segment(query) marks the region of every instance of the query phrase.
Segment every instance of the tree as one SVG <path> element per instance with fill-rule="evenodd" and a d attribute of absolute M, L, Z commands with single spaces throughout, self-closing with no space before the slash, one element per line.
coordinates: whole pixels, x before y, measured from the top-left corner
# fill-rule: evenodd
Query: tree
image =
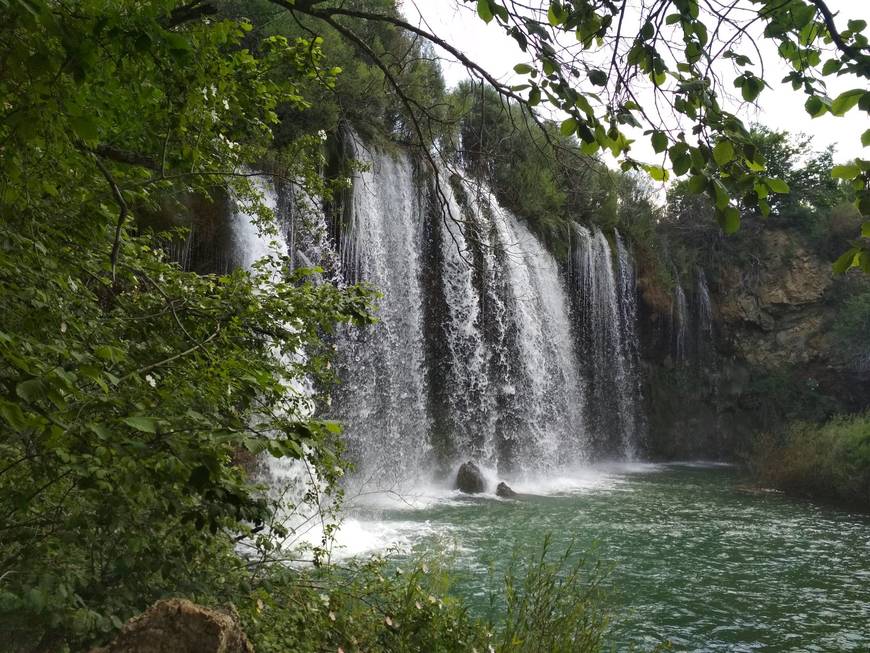
<path fill-rule="evenodd" d="M 515 71 L 527 79 L 520 86 L 503 83 L 436 34 L 392 15 L 379 13 L 362 3 L 271 0 L 291 13 L 311 16 L 331 26 L 377 63 L 377 55 L 355 32 L 348 20 L 389 23 L 431 42 L 462 62 L 474 78 L 486 82 L 504 98 L 533 108 L 545 105 L 563 114 L 562 133 L 577 135 L 586 154 L 607 150 L 622 160 L 623 170 L 644 169 L 657 180 L 686 176 L 692 193 L 706 193 L 714 206 L 716 218 L 727 233 L 740 228 L 739 204 L 765 215 L 770 212 L 769 195 L 788 193 L 787 182 L 771 175 L 747 127 L 726 105 L 729 86 L 738 90 L 744 102 L 755 102 L 771 82 L 764 77 L 763 60 L 757 40 L 772 42 L 790 71 L 783 81 L 807 94 L 805 109 L 813 117 L 827 113 L 838 116 L 856 108 L 870 113 L 870 91 L 859 83 L 870 78 L 870 52 L 865 34 L 866 21 L 854 20 L 842 27 L 823 0 L 742 0 L 729 4 L 691 0 L 658 0 L 640 5 L 608 0 L 554 0 L 532 4 L 507 0 L 469 0 L 482 20 L 497 26 L 514 39 L 527 60 L 516 64 Z M 833 169 L 833 176 L 850 181 L 856 192 L 856 203 L 865 216 L 870 215 L 870 161 L 862 160 Z M 862 228 L 863 237 L 834 268 L 857 266 L 870 270 L 870 220 Z M 639 161 L 631 155 L 631 140 L 624 131 L 628 127 L 641 128 L 662 160 L 657 163 Z M 832 99 L 826 96 L 825 76 L 848 76 L 860 84 Z M 395 78 L 385 75 L 413 116 L 413 98 L 402 92 Z M 728 85 L 718 72 L 722 62 L 732 65 L 737 74 Z M 425 143 L 424 131 L 416 125 L 417 136 Z M 860 136 L 864 144 L 870 142 L 869 130 Z M 719 178 L 728 177 L 731 191 Z M 530 117 L 543 126 L 537 113 Z"/>
<path fill-rule="evenodd" d="M 274 221 L 250 184 L 245 165 L 268 155 L 279 173 L 323 194 L 321 141 L 303 135 L 275 150 L 272 137 L 278 106 L 304 108 L 303 85 L 334 83 L 334 72 L 321 66 L 318 39 L 262 39 L 255 54 L 241 44 L 251 24 L 217 17 L 206 5 L 163 0 L 56 2 L 48 0 L 0 2 L 0 61 L 0 396 L 0 630 L 12 650 L 81 648 L 167 592 L 207 596 L 245 576 L 245 567 L 234 554 L 235 539 L 253 535 L 276 513 L 262 489 L 234 459 L 267 451 L 315 466 L 326 485 L 340 474 L 337 426 L 311 417 L 310 398 L 295 390 L 303 381 L 330 382 L 328 337 L 338 323 L 368 321 L 368 291 L 313 284 L 303 272 L 289 276 L 281 260 L 264 261 L 252 274 L 239 270 L 224 276 L 194 274 L 167 260 L 159 241 L 138 222 L 166 205 L 180 212 L 190 195 L 208 196 L 216 186 L 232 189 L 240 203 L 260 213 L 263 230 L 274 230 Z"/>

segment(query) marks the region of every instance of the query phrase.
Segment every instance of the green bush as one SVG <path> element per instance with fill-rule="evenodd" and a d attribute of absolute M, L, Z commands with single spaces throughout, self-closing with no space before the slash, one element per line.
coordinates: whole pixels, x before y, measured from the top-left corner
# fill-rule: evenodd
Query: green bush
<path fill-rule="evenodd" d="M 792 494 L 836 502 L 870 511 L 870 414 L 863 415 L 838 417 L 821 426 L 807 423 L 797 423 L 778 437 L 768 435 L 758 443 L 753 458 L 753 465 L 757 476 L 761 482 Z"/>
<path fill-rule="evenodd" d="M 493 609 L 488 619 L 472 617 L 465 602 L 451 593 L 450 557 L 442 555 L 398 563 L 380 558 L 300 572 L 279 565 L 269 566 L 258 585 L 239 607 L 248 634 L 258 653 L 277 653 L 290 650 L 301 653 L 329 650 L 411 653 L 489 651 L 500 653 L 589 653 L 603 649 L 608 624 L 599 587 L 602 576 L 570 547 L 563 554 L 554 556 L 548 538 L 538 552 L 526 562 L 515 555 L 498 587 L 492 591 L 491 602 Z"/>

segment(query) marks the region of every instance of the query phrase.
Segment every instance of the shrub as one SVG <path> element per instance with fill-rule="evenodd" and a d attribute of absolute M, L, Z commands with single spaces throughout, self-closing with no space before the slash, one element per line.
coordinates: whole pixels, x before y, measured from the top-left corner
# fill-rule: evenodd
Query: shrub
<path fill-rule="evenodd" d="M 870 413 L 856 416 L 840 416 L 821 426 L 807 423 L 796 423 L 778 438 L 768 435 L 759 442 L 753 457 L 755 473 L 761 482 L 792 494 L 836 502 L 870 511 Z"/>

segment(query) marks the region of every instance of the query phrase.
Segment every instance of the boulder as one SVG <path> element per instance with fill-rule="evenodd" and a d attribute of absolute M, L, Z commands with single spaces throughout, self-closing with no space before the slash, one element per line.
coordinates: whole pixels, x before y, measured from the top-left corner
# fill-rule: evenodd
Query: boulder
<path fill-rule="evenodd" d="M 496 495 L 503 498 L 514 498 L 518 496 L 516 492 L 511 489 L 505 482 L 500 482 L 496 489 Z"/>
<path fill-rule="evenodd" d="M 475 494 L 484 492 L 485 488 L 485 480 L 481 471 L 475 463 L 469 461 L 462 464 L 458 471 L 456 479 L 455 487 L 462 492 L 469 494 Z"/>
<path fill-rule="evenodd" d="M 127 622 L 113 642 L 102 648 L 94 649 L 90 653 L 253 653 L 253 648 L 242 629 L 238 615 L 234 610 L 220 610 L 203 607 L 184 599 L 160 600 L 143 613 Z"/>

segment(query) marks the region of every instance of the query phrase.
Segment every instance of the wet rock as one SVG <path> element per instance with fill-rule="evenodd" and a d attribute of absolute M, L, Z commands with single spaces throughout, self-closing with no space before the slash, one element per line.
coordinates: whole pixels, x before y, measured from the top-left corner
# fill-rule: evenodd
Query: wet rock
<path fill-rule="evenodd" d="M 204 607 L 183 599 L 170 599 L 157 602 L 142 614 L 128 621 L 114 641 L 105 647 L 92 650 L 91 653 L 253 653 L 254 649 L 241 628 L 238 615 L 232 610 L 218 610 Z"/>
<path fill-rule="evenodd" d="M 505 482 L 500 482 L 496 489 L 496 495 L 503 498 L 514 498 L 518 496 L 516 492 L 511 489 Z"/>
<path fill-rule="evenodd" d="M 458 471 L 456 479 L 455 487 L 462 492 L 469 494 L 475 494 L 484 492 L 485 486 L 485 480 L 480 469 L 475 463 L 469 461 L 462 464 Z"/>

